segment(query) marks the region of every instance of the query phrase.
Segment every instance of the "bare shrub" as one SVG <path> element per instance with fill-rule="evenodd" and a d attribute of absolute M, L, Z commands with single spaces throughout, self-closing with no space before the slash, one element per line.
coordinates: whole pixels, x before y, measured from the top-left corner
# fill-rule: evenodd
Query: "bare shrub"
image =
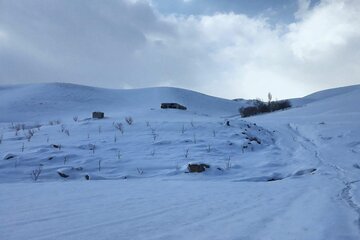
<path fill-rule="evenodd" d="M 184 157 L 187 158 L 189 157 L 189 149 L 186 149 L 185 152 Z"/>
<path fill-rule="evenodd" d="M 130 115 L 129 117 L 125 117 L 125 120 L 128 125 L 132 125 L 133 123 L 133 119 Z"/>
<path fill-rule="evenodd" d="M 40 164 L 39 167 L 33 170 L 32 169 L 31 177 L 33 181 L 37 181 L 42 171 L 42 166 L 44 165 Z"/>
<path fill-rule="evenodd" d="M 21 125 L 19 124 L 15 124 L 17 125 L 14 125 L 15 132 L 15 136 L 18 136 L 18 133 L 21 129 Z"/>
<path fill-rule="evenodd" d="M 158 136 L 158 134 L 156 134 L 156 129 L 152 128 L 151 129 L 151 134 L 154 142 L 155 142 Z"/>
<path fill-rule="evenodd" d="M 208 145 L 206 150 L 208 153 L 211 152 L 211 145 Z"/>
<path fill-rule="evenodd" d="M 231 164 L 231 157 L 229 156 L 226 161 L 225 168 L 226 169 L 230 169 L 232 165 Z"/>
<path fill-rule="evenodd" d="M 27 133 L 26 132 L 25 136 L 28 141 L 29 143 L 31 139 L 34 135 L 35 131 L 36 130 L 31 129 L 29 129 Z"/>
<path fill-rule="evenodd" d="M 143 169 L 137 168 L 138 173 L 139 175 L 143 175 L 144 172 Z"/>
<path fill-rule="evenodd" d="M 114 122 L 113 124 L 115 128 L 121 132 L 122 135 L 124 133 L 123 124 L 119 122 Z"/>
<path fill-rule="evenodd" d="M 67 136 L 70 136 L 70 133 L 68 129 L 65 129 L 64 132 Z"/>
<path fill-rule="evenodd" d="M 186 130 L 184 124 L 182 126 L 181 133 L 184 134 Z"/>
<path fill-rule="evenodd" d="M 92 153 L 95 154 L 96 145 L 94 144 L 89 144 L 89 149 L 92 150 Z"/>

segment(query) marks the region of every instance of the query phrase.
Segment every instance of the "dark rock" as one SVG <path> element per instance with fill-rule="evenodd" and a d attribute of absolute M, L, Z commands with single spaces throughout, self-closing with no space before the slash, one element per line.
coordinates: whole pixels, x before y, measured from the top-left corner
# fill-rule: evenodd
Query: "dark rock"
<path fill-rule="evenodd" d="M 273 177 L 268 179 L 267 178 L 267 182 L 278 181 L 284 179 L 282 178 L 277 177 Z"/>
<path fill-rule="evenodd" d="M 201 163 L 199 164 L 188 164 L 188 167 L 187 168 L 190 173 L 196 172 L 201 173 L 199 172 L 203 172 L 207 169 L 205 168 L 210 168 L 210 165 Z"/>
<path fill-rule="evenodd" d="M 254 141 L 258 143 L 259 144 L 261 144 L 261 140 L 260 140 L 256 137 L 249 137 L 249 139 L 248 137 L 249 141 Z"/>
<path fill-rule="evenodd" d="M 62 177 L 64 178 L 68 178 L 70 176 L 60 171 L 56 172 Z"/>
<path fill-rule="evenodd" d="M 59 149 L 61 148 L 61 145 L 53 144 L 51 144 L 51 147 Z"/>
<path fill-rule="evenodd" d="M 6 154 L 3 159 L 5 160 L 9 160 L 15 158 L 16 156 L 16 155 L 9 153 L 10 154 Z"/>
<path fill-rule="evenodd" d="M 102 112 L 93 112 L 92 114 L 92 118 L 99 119 L 103 119 L 104 117 L 104 113 Z"/>

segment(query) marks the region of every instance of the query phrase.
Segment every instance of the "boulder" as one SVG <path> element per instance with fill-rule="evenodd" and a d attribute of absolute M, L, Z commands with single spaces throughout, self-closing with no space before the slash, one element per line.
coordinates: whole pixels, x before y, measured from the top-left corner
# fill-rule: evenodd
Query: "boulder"
<path fill-rule="evenodd" d="M 208 168 L 209 168 L 211 167 L 207 164 L 200 163 L 198 164 L 188 164 L 188 167 L 187 168 L 190 173 L 199 172 L 197 173 L 203 172 Z"/>
<path fill-rule="evenodd" d="M 8 160 L 13 159 L 17 157 L 17 155 L 9 153 L 5 155 L 3 159 L 6 160 Z"/>
<path fill-rule="evenodd" d="M 92 114 L 92 118 L 99 119 L 103 119 L 104 117 L 104 113 L 102 112 L 93 112 Z"/>

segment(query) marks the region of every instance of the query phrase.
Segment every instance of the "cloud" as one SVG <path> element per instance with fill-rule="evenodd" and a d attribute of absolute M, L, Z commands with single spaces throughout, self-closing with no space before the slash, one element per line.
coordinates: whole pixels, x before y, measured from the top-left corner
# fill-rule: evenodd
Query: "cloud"
<path fill-rule="evenodd" d="M 300 1 L 296 23 L 273 25 L 266 18 L 249 16 L 236 13 L 217 13 L 209 15 L 172 15 L 159 13 L 149 1 L 141 0 L 107 1 L 49 1 L 36 0 L 32 1 L 3 1 L 0 17 L 0 83 L 16 83 L 62 81 L 106 87 L 118 88 L 125 87 L 174 86 L 193 89 L 214 95 L 231 98 L 240 97 L 265 97 L 270 90 L 278 98 L 304 95 L 310 92 L 324 88 L 359 83 L 360 45 L 360 31 L 359 2 L 355 0 L 325 0 L 312 7 L 305 1 Z"/>
<path fill-rule="evenodd" d="M 295 13 L 295 15 L 294 13 L 296 19 L 300 19 L 304 17 L 308 12 L 310 8 L 311 2 L 311 0 L 298 0 L 298 9 Z"/>

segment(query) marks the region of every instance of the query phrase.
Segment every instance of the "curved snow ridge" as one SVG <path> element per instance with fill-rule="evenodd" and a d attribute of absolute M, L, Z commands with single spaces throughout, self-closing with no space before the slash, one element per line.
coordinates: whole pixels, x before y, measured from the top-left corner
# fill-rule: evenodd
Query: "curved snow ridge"
<path fill-rule="evenodd" d="M 360 85 L 351 85 L 353 86 L 348 86 L 344 87 L 329 89 L 313 93 L 302 98 L 298 98 L 290 99 L 291 102 L 294 107 L 299 107 L 318 102 L 324 101 L 328 102 L 329 100 L 341 98 L 348 96 L 356 95 L 360 95 Z"/>
<path fill-rule="evenodd" d="M 341 95 L 347 94 L 355 91 L 359 91 L 360 89 L 360 85 L 353 85 L 351 86 L 341 87 L 337 88 L 329 89 L 313 93 L 304 97 L 305 98 L 313 100 L 323 100 L 328 98 L 335 97 Z"/>

